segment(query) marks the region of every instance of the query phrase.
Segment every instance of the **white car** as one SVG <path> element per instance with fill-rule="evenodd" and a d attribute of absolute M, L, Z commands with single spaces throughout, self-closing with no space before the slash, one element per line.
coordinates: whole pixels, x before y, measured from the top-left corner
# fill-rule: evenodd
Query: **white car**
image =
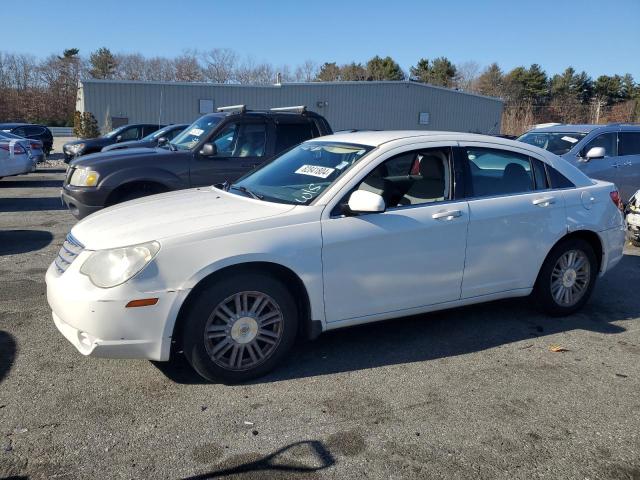
<path fill-rule="evenodd" d="M 266 373 L 285 356 L 299 334 L 312 338 L 327 330 L 509 297 L 524 297 L 533 293 L 537 305 L 553 315 L 567 315 L 585 305 L 597 279 L 621 260 L 625 234 L 619 198 L 614 184 L 590 179 L 561 158 L 529 144 L 474 134 L 411 131 L 346 133 L 314 139 L 295 147 L 225 189 L 207 187 L 161 194 L 107 208 L 76 224 L 46 275 L 48 299 L 57 328 L 82 354 L 110 357 L 129 357 L 168 361 L 172 352 L 181 350 L 197 372 L 207 379 L 238 382 Z"/>
<path fill-rule="evenodd" d="M 36 163 L 32 157 L 29 150 L 25 147 L 21 141 L 8 139 L 0 139 L 0 178 L 28 173 L 36 170 Z"/>

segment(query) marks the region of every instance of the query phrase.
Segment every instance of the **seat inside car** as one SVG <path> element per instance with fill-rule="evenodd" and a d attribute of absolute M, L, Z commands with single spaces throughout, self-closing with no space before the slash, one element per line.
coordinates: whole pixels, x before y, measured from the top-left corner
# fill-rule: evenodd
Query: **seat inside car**
<path fill-rule="evenodd" d="M 503 185 L 504 193 L 515 193 L 528 191 L 532 189 L 532 180 L 530 176 L 522 165 L 515 163 L 509 163 L 505 168 L 503 175 Z"/>
<path fill-rule="evenodd" d="M 443 200 L 447 194 L 446 189 L 447 182 L 445 165 L 447 164 L 446 155 L 442 152 L 431 152 L 427 154 L 418 154 L 416 159 L 419 163 L 419 175 L 411 175 L 413 181 L 398 203 L 401 205 L 409 205 L 433 202 Z"/>

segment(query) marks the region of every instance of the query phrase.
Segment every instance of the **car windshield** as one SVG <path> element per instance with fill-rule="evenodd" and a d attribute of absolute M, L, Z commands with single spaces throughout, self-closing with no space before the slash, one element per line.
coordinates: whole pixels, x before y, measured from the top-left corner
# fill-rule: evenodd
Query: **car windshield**
<path fill-rule="evenodd" d="M 154 140 L 162 136 L 168 131 L 175 127 L 171 126 L 168 126 L 154 132 L 153 132 L 146 136 L 141 139 L 141 141 L 149 141 Z"/>
<path fill-rule="evenodd" d="M 105 138 L 112 138 L 118 135 L 125 127 L 123 126 L 115 129 L 104 135 Z"/>
<path fill-rule="evenodd" d="M 545 149 L 557 155 L 562 155 L 569 152 L 573 147 L 577 143 L 587 135 L 586 133 L 572 132 L 527 132 L 516 140 L 526 143 Z"/>
<path fill-rule="evenodd" d="M 169 143 L 179 150 L 190 150 L 196 146 L 200 141 L 203 138 L 207 137 L 210 133 L 222 119 L 222 117 L 206 116 L 198 119 L 173 139 Z"/>
<path fill-rule="evenodd" d="M 346 170 L 357 162 L 374 147 L 334 142 L 308 141 L 284 153 L 262 167 L 248 174 L 230 187 L 231 191 L 239 191 L 254 197 L 270 201 L 282 203 L 308 205 L 342 175 Z"/>

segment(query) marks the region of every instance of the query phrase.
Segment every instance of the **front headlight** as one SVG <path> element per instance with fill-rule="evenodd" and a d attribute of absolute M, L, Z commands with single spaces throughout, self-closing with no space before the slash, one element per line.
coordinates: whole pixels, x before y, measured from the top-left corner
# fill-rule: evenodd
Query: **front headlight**
<path fill-rule="evenodd" d="M 74 186 L 78 186 L 89 187 L 96 186 L 98 182 L 99 176 L 98 172 L 92 170 L 81 168 L 79 168 L 74 171 L 68 185 Z"/>
<path fill-rule="evenodd" d="M 105 250 L 101 250 L 93 252 L 80 268 L 81 273 L 88 276 L 92 283 L 98 287 L 103 288 L 110 288 L 124 283 L 141 271 L 151 262 L 158 252 L 160 248 L 160 244 L 154 241 L 147 243 L 127 247 Z"/>
<path fill-rule="evenodd" d="M 79 144 L 75 144 L 68 146 L 68 150 L 72 152 L 73 153 L 77 153 L 84 149 L 86 145 L 85 143 L 77 143 Z"/>

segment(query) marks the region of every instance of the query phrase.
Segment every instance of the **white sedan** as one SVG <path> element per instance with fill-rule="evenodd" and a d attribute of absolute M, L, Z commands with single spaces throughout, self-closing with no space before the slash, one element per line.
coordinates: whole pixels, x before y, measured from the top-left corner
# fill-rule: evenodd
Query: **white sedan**
<path fill-rule="evenodd" d="M 613 184 L 591 179 L 557 156 L 531 145 L 483 135 L 416 131 L 346 133 L 314 139 L 293 148 L 226 188 L 207 187 L 157 195 L 111 207 L 86 218 L 73 228 L 46 276 L 48 299 L 57 328 L 83 355 L 169 360 L 172 352 L 182 351 L 191 365 L 206 379 L 237 383 L 268 372 L 285 356 L 298 336 L 314 337 L 327 330 L 504 298 L 532 296 L 536 305 L 552 315 L 567 315 L 585 305 L 597 279 L 621 260 L 625 233 L 618 194 Z"/>

